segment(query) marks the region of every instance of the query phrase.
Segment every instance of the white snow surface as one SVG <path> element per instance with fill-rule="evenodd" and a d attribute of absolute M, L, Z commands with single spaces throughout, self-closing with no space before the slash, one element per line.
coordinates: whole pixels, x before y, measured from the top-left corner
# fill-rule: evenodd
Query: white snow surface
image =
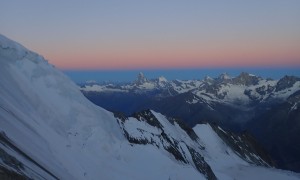
<path fill-rule="evenodd" d="M 205 99 L 208 103 L 211 102 L 217 102 L 229 104 L 233 104 L 246 105 L 252 102 L 248 95 L 245 94 L 246 91 L 249 91 L 251 96 L 256 98 L 260 101 L 264 101 L 269 98 L 272 98 L 280 100 L 284 100 L 294 93 L 300 89 L 300 83 L 299 81 L 295 83 L 292 87 L 276 92 L 275 90 L 278 80 L 267 80 L 263 79 L 259 81 L 257 85 L 248 85 L 250 86 L 229 83 L 223 84 L 219 85 L 221 86 L 217 89 L 217 95 L 222 96 L 223 96 L 223 98 L 219 98 L 214 94 L 208 92 L 207 93 L 205 89 L 196 89 L 192 91 L 194 94 L 201 98 Z M 265 91 L 267 92 L 265 94 L 259 94 L 258 90 L 259 88 Z M 269 92 L 268 91 L 267 93 L 268 88 L 273 88 L 273 90 Z"/>
<path fill-rule="evenodd" d="M 150 89 L 154 89 L 155 88 L 155 84 L 154 84 L 150 82 L 145 82 L 137 87 L 140 87 L 138 88 L 144 89 L 148 89 L 149 90 Z"/>
<path fill-rule="evenodd" d="M 111 88 L 106 85 L 101 85 L 93 84 L 91 85 L 87 85 L 82 88 L 79 89 L 86 91 L 99 92 L 127 92 L 129 91 L 125 89 Z"/>
<path fill-rule="evenodd" d="M 154 111 L 150 111 L 157 119 L 162 126 L 162 129 L 150 125 L 144 121 L 140 121 L 132 117 L 128 118 L 129 119 L 124 122 L 124 127 L 129 134 L 130 137 L 141 140 L 146 140 L 149 142 L 155 142 L 156 145 L 160 147 L 166 146 L 170 146 L 169 142 L 167 142 L 163 140 L 159 137 L 161 135 L 162 131 L 168 136 L 170 141 L 174 142 L 175 139 L 178 142 L 184 142 L 184 144 L 181 144 L 182 149 L 186 148 L 187 150 L 186 145 L 187 145 L 196 149 L 199 149 L 201 145 L 201 141 L 193 141 L 187 133 L 179 126 L 177 122 L 174 122 L 174 125 L 169 122 L 165 116 L 161 114 Z M 185 154 L 189 154 L 189 152 L 185 152 Z M 193 162 L 192 159 L 191 162 Z"/>
<path fill-rule="evenodd" d="M 289 171 L 280 170 L 272 168 L 268 168 L 259 166 L 255 166 L 248 163 L 244 161 L 233 152 L 221 139 L 213 130 L 209 124 L 203 124 L 199 125 L 196 125 L 193 129 L 198 136 L 199 136 L 205 147 L 206 155 L 204 155 L 205 160 L 210 166 L 217 177 L 218 178 L 224 180 L 232 180 L 237 179 L 241 180 L 260 179 L 290 180 L 300 179 L 300 175 Z"/>
<path fill-rule="evenodd" d="M 139 146 L 131 147 L 123 135 L 117 121 L 111 113 L 93 104 L 82 95 L 78 87 L 63 74 L 47 62 L 43 57 L 0 35 L 0 131 L 5 133 L 20 149 L 52 173 L 61 179 L 179 179 L 203 179 L 203 175 L 191 167 L 187 167 L 169 158 L 153 147 Z M 27 166 L 32 167 L 29 161 L 18 159 Z M 39 174 L 46 174 L 40 170 L 37 170 Z M 14 152 L 8 151 L 12 156 Z M 45 175 L 47 179 L 52 178 Z"/>
<path fill-rule="evenodd" d="M 186 146 L 192 147 L 204 157 L 206 162 L 209 164 L 218 179 L 231 179 L 229 180 L 238 179 L 285 179 L 290 180 L 299 179 L 299 174 L 287 171 L 280 170 L 272 168 L 261 167 L 250 164 L 242 159 L 229 147 L 222 140 L 212 128 L 209 124 L 200 124 L 193 128 L 199 139 L 195 141 L 191 139 L 183 129 L 175 122 L 174 125 L 169 122 L 164 115 L 153 111 L 150 111 L 160 123 L 164 132 L 169 138 L 171 141 L 176 140 L 179 144 L 181 150 L 185 155 L 188 162 L 193 165 L 192 158 Z M 140 121 L 132 117 L 124 122 L 124 127 L 129 134 L 130 137 L 141 140 L 148 140 L 148 142 L 153 142 L 158 146 L 162 153 L 167 154 L 164 150 L 163 145 L 165 148 L 169 144 L 158 137 L 162 131 L 156 127 L 151 126 L 144 121 Z M 224 129 L 219 128 L 222 132 L 227 133 Z M 193 167 L 188 165 L 187 165 L 184 167 Z M 205 149 L 201 149 L 201 147 L 205 147 Z M 145 146 L 151 146 L 150 144 Z"/>
<path fill-rule="evenodd" d="M 248 103 L 249 101 L 249 97 L 244 94 L 245 86 L 241 85 L 235 85 L 229 84 L 227 85 L 222 85 L 222 86 L 218 93 L 221 94 L 225 93 L 226 95 L 224 99 L 225 102 L 234 102 L 234 101 L 242 103 Z"/>

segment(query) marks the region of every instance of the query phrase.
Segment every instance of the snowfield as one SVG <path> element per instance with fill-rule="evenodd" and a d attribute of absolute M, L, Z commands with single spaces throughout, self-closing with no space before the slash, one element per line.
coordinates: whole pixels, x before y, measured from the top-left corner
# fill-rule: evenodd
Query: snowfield
<path fill-rule="evenodd" d="M 0 35 L 0 132 L 18 149 L 31 158 L 31 161 L 16 150 L 0 142 L 0 149 L 16 159 L 23 164 L 25 168 L 18 169 L 11 166 L 4 161 L 0 155 L 0 165 L 18 173 L 34 179 L 116 179 L 193 179 L 206 179 L 191 164 L 184 164 L 167 155 L 154 146 L 148 145 L 132 145 L 125 138 L 117 121 L 113 114 L 95 105 L 84 97 L 77 86 L 41 56 L 25 48 L 21 45 Z M 299 175 L 290 172 L 250 165 L 233 154 L 207 125 L 199 125 L 194 129 L 207 149 L 203 155 L 219 179 L 299 179 Z M 128 128 L 139 126 L 144 128 L 148 126 L 133 120 L 127 124 Z M 173 136 L 179 135 L 178 130 L 168 129 L 168 124 L 164 124 L 169 133 Z M 164 122 L 163 115 L 155 114 L 157 118 Z M 160 133 L 154 129 L 151 129 L 151 133 Z M 143 87 L 150 88 L 150 86 Z"/>
<path fill-rule="evenodd" d="M 201 139 L 206 149 L 207 153 L 204 157 L 215 173 L 218 178 L 223 180 L 227 180 L 237 179 L 242 180 L 265 179 L 280 180 L 291 179 L 289 180 L 295 179 L 295 180 L 300 178 L 299 174 L 297 175 L 294 173 L 287 171 L 280 170 L 272 168 L 268 168 L 259 166 L 255 166 L 248 163 L 244 161 L 233 152 L 212 129 L 208 124 L 197 125 L 197 126 L 193 128 L 195 132 Z"/>

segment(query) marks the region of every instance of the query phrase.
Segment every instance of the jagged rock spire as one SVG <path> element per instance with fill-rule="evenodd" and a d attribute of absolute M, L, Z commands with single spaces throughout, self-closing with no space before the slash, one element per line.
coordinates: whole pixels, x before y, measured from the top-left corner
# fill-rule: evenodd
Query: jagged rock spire
<path fill-rule="evenodd" d="M 140 85 L 148 81 L 147 79 L 142 72 L 140 72 L 137 77 L 136 84 L 139 85 Z"/>

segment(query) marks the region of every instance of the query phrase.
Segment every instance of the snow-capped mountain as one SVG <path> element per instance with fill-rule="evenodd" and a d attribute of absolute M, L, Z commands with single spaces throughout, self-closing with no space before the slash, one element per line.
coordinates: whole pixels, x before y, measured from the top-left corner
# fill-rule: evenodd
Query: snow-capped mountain
<path fill-rule="evenodd" d="M 122 118 L 95 105 L 89 101 L 83 96 L 78 87 L 39 55 L 28 50 L 19 44 L 0 35 L 0 179 L 7 179 L 26 178 L 33 179 L 207 179 L 277 179 L 299 179 L 299 174 L 279 170 L 265 166 L 271 165 L 264 157 L 252 150 L 243 150 L 239 152 L 227 142 L 223 141 L 220 135 L 210 125 L 198 125 L 193 130 L 185 128 L 176 121 L 170 121 L 164 116 L 153 111 L 138 113 L 134 116 Z M 238 146 L 244 142 L 238 138 L 230 135 L 231 141 Z M 251 146 L 247 142 L 244 146 Z"/>
<path fill-rule="evenodd" d="M 135 114 L 131 117 L 127 118 L 118 114 L 117 116 L 125 136 L 131 144 L 141 144 L 146 145 L 150 144 L 155 146 L 162 151 L 166 151 L 177 160 L 185 164 L 190 164 L 209 179 L 215 179 L 216 177 L 215 173 L 219 173 L 218 170 L 220 167 L 225 168 L 225 167 L 238 168 L 239 165 L 255 165 L 269 167 L 274 164 L 272 161 L 256 143 L 251 137 L 244 134 L 240 136 L 226 131 L 217 126 L 213 126 L 209 124 L 199 124 L 193 130 L 180 121 L 173 118 L 168 118 L 159 113 L 150 110 L 146 110 Z"/>
<path fill-rule="evenodd" d="M 268 150 L 278 165 L 282 168 L 300 172 L 300 156 L 298 155 L 300 150 L 294 147 L 300 147 L 299 135 L 300 127 L 298 122 L 299 116 L 293 112 L 297 112 L 298 103 L 294 104 L 289 101 L 300 91 L 300 78 L 293 76 L 285 76 L 278 80 L 266 79 L 244 72 L 236 77 L 232 77 L 225 73 L 216 78 L 206 77 L 202 80 L 178 80 L 168 81 L 161 78 L 150 80 L 144 77 L 148 81 L 138 84 L 135 82 L 122 85 L 108 84 L 110 85 L 89 84 L 81 86 L 81 90 L 86 97 L 96 104 L 109 110 L 115 112 L 123 112 L 127 115 L 146 109 L 151 109 L 171 117 L 177 117 L 181 119 L 191 127 L 204 122 L 216 123 L 225 129 L 237 132 L 248 131 L 256 137 L 266 150 Z M 286 129 L 276 134 L 277 129 Z M 280 141 L 273 137 L 280 135 Z M 284 147 L 282 142 L 288 142 Z M 276 117 L 272 116 L 276 113 Z M 160 84 L 157 82 L 164 82 Z"/>
<path fill-rule="evenodd" d="M 155 92 L 155 96 L 162 97 L 173 96 L 184 93 L 190 92 L 195 95 L 195 99 L 191 103 L 197 103 L 203 100 L 210 102 L 233 103 L 240 102 L 246 104 L 250 104 L 254 102 L 262 102 L 271 99 L 284 100 L 291 94 L 300 89 L 300 78 L 290 76 L 286 76 L 279 80 L 264 79 L 254 75 L 243 72 L 237 77 L 231 77 L 225 73 L 216 78 L 205 77 L 203 80 L 177 80 L 167 81 L 163 76 L 156 79 L 148 80 L 141 72 L 138 76 L 135 82 L 122 85 L 116 85 L 112 84 L 100 85 L 96 83 L 92 84 L 90 83 L 82 86 L 81 90 L 86 93 L 91 92 L 99 92 L 103 93 L 110 92 L 127 92 L 145 94 L 151 92 Z"/>
<path fill-rule="evenodd" d="M 203 80 L 177 80 L 169 81 L 161 77 L 157 79 L 149 80 L 141 73 L 135 82 L 122 85 L 108 84 L 104 85 L 94 84 L 87 84 L 82 86 L 81 90 L 86 97 L 96 104 L 109 110 L 123 112 L 129 115 L 135 112 L 145 109 L 153 109 L 169 116 L 175 116 L 185 120 L 191 127 L 200 122 L 205 121 L 216 122 L 232 130 L 243 130 L 243 126 L 249 121 L 258 113 L 272 107 L 272 106 L 286 101 L 288 97 L 300 89 L 300 78 L 292 76 L 285 76 L 279 80 L 266 79 L 250 74 L 242 72 L 238 77 L 231 77 L 225 73 L 216 78 L 205 77 Z M 238 126 L 233 128 L 231 126 Z"/>

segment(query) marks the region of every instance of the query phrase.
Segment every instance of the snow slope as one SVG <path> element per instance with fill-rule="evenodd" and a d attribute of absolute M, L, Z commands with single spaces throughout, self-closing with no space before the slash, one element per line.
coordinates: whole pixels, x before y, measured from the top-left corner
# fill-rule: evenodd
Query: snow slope
<path fill-rule="evenodd" d="M 299 179 L 300 176 L 294 173 L 286 171 L 282 171 L 272 168 L 259 165 L 253 161 L 253 157 L 259 159 L 266 164 L 258 155 L 251 152 L 245 153 L 247 161 L 222 140 L 212 127 L 208 124 L 199 124 L 193 129 L 184 128 L 175 119 L 170 119 L 159 113 L 150 110 L 146 110 L 135 114 L 131 117 L 127 118 L 121 117 L 118 118 L 125 135 L 132 144 L 134 146 L 140 146 L 142 145 L 151 147 L 153 146 L 158 148 L 161 152 L 174 159 L 180 160 L 185 166 L 192 165 L 195 169 L 199 168 L 206 177 L 208 176 L 212 177 L 210 169 L 218 179 L 289 179 Z M 198 156 L 203 157 L 205 161 L 195 158 L 193 151 L 198 153 Z M 217 127 L 223 132 L 231 137 L 231 134 Z M 204 168 L 208 164 L 210 168 Z M 258 174 L 252 173 L 256 171 L 260 173 Z M 251 144 L 246 145 L 252 146 Z"/>
<path fill-rule="evenodd" d="M 122 130 L 113 114 L 93 104 L 82 95 L 78 87 L 41 56 L 28 50 L 19 44 L 0 35 L 0 153 L 0 166 L 33 179 L 168 179 L 205 179 L 204 175 L 198 172 L 191 163 L 183 163 L 173 158 L 166 151 L 162 151 L 152 145 L 132 145 L 125 137 Z M 212 162 L 210 165 L 220 179 L 225 177 L 230 179 L 244 177 L 250 177 L 257 168 L 264 176 L 257 174 L 258 178 L 272 179 L 274 177 L 282 177 L 286 179 L 295 179 L 296 175 L 271 169 L 250 166 L 241 160 L 231 160 L 231 164 L 220 167 L 216 166 L 220 160 L 211 151 L 206 151 L 202 153 L 207 162 Z M 171 126 L 161 114 L 153 112 L 163 126 L 167 134 L 172 137 L 196 148 L 190 138 L 177 125 Z M 210 130 L 205 131 L 200 129 L 198 132 L 202 143 L 209 137 Z M 128 127 L 151 128 L 146 124 L 129 121 Z M 220 142 L 216 141 L 217 136 L 210 140 L 220 146 Z M 207 143 L 208 148 L 213 144 Z M 132 133 L 139 133 L 133 129 Z M 20 168 L 15 168 L 18 163 Z M 152 133 L 158 133 L 155 129 Z"/>
<path fill-rule="evenodd" d="M 169 158 L 151 147 L 131 147 L 124 137 L 114 116 L 109 112 L 93 104 L 82 95 L 77 86 L 39 55 L 8 39 L 1 35 L 0 42 L 0 132 L 5 134 L 17 147 L 43 167 L 60 179 L 166 179 L 170 176 L 180 178 L 185 176 L 195 179 L 203 177 L 200 173 L 190 167 L 182 168 L 181 164 Z M 34 166 L 25 158 L 17 158 L 20 162 L 31 169 L 35 169 L 36 173 L 48 179 L 52 177 L 45 172 Z M 10 155 L 17 157 L 16 153 L 12 149 L 1 147 Z M 32 174 L 28 177 L 41 178 L 37 175 Z M 146 168 L 142 167 L 143 162 L 147 162 Z M 1 166 L 7 166 L 4 162 L 0 161 Z M 166 167 L 170 171 L 163 171 Z M 21 171 L 17 173 L 29 174 Z"/>
<path fill-rule="evenodd" d="M 204 157 L 218 178 L 223 180 L 228 179 L 250 180 L 251 179 L 265 179 L 284 180 L 289 179 L 293 180 L 300 179 L 300 175 L 287 171 L 279 170 L 277 169 L 264 167 L 260 166 L 256 166 L 248 163 L 244 161 L 225 144 L 222 140 L 212 128 L 209 124 L 202 124 L 194 127 L 193 129 L 198 136 L 200 137 L 203 144 L 206 149 L 207 153 Z"/>

